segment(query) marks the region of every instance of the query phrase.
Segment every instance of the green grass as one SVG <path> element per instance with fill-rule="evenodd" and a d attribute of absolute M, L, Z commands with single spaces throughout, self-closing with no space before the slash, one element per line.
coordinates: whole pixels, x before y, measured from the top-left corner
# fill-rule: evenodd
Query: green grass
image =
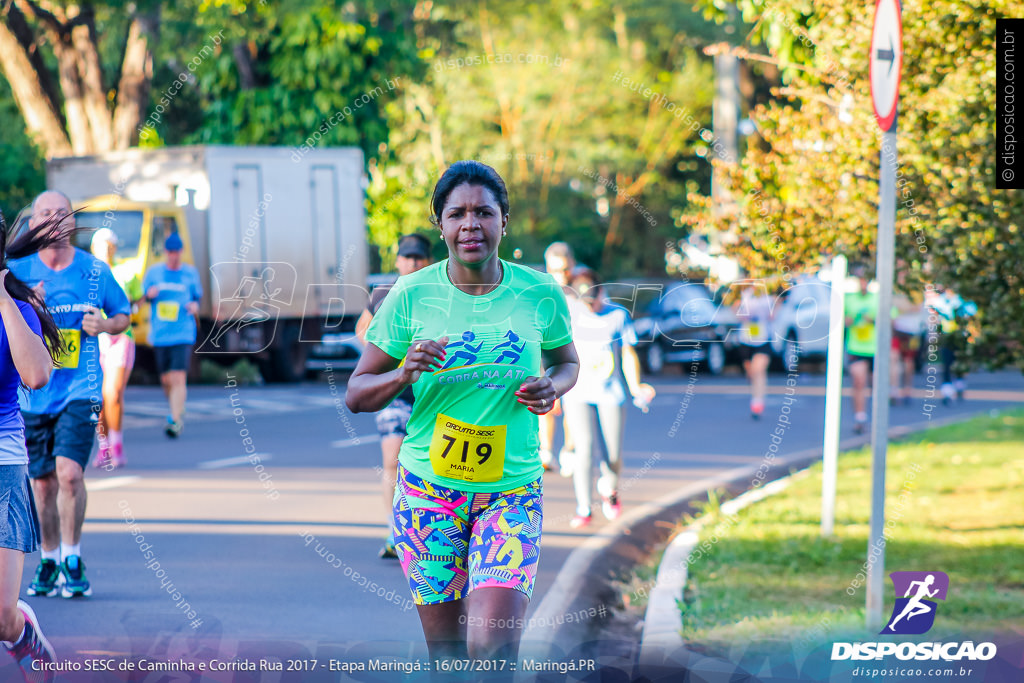
<path fill-rule="evenodd" d="M 742 510 L 710 551 L 690 565 L 690 576 L 681 606 L 683 638 L 716 652 L 750 640 L 770 649 L 774 644 L 845 639 L 874 640 L 877 633 L 864 630 L 865 587 L 854 583 L 865 562 L 870 515 L 870 450 L 865 449 L 840 456 L 834 539 L 820 538 L 821 467 L 818 463 L 783 492 Z M 886 520 L 894 523 L 885 551 L 885 573 L 900 570 L 941 570 L 951 577 L 948 598 L 940 604 L 934 628 L 924 638 L 931 640 L 960 633 L 975 634 L 1024 628 L 1024 411 L 1016 411 L 920 433 L 889 447 L 887 461 Z M 883 619 L 887 619 L 893 605 L 892 585 L 887 576 Z M 709 541 L 715 530 L 714 518 L 700 535 Z M 711 515 L 721 515 L 710 505 Z"/>

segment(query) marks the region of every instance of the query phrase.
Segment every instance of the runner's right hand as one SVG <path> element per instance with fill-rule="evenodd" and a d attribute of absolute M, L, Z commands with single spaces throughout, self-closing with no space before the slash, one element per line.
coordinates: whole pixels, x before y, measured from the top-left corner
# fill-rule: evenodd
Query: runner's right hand
<path fill-rule="evenodd" d="M 402 381 L 406 384 L 413 384 L 418 380 L 423 372 L 429 372 L 440 368 L 446 356 L 445 347 L 449 341 L 449 337 L 445 336 L 435 341 L 427 339 L 414 341 L 410 346 L 407 352 L 404 364 L 400 367 Z"/>

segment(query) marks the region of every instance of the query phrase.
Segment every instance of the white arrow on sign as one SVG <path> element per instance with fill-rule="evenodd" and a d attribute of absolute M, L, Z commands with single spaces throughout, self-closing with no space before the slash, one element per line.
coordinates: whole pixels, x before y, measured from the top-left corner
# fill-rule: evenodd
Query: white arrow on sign
<path fill-rule="evenodd" d="M 870 80 L 874 112 L 882 131 L 889 131 L 895 122 L 903 57 L 901 11 L 899 0 L 877 0 L 869 59 L 870 69 Z"/>

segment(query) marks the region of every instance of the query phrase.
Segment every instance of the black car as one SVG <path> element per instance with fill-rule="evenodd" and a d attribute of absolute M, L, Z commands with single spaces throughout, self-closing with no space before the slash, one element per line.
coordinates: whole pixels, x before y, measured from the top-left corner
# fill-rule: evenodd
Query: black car
<path fill-rule="evenodd" d="M 711 375 L 721 373 L 730 358 L 735 355 L 737 335 L 729 333 L 739 327 L 740 323 L 729 307 L 716 302 L 711 292 L 703 283 L 672 280 L 668 281 L 631 281 L 606 285 L 606 295 L 609 300 L 629 309 L 634 318 L 634 325 L 639 341 L 638 354 L 646 370 L 652 373 L 661 373 L 668 363 L 701 363 Z"/>

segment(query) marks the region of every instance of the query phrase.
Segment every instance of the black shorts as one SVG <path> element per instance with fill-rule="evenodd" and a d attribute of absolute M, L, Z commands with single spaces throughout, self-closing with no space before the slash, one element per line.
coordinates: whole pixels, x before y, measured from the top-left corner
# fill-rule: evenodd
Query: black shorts
<path fill-rule="evenodd" d="M 73 400 L 59 413 L 50 414 L 22 413 L 25 424 L 26 447 L 29 455 L 29 477 L 40 478 L 55 471 L 57 456 L 68 458 L 76 462 L 84 469 L 88 463 L 94 441 L 99 414 L 103 403 L 94 403 L 88 400 Z"/>
<path fill-rule="evenodd" d="M 153 347 L 155 357 L 157 372 L 161 374 L 172 371 L 188 371 L 190 356 L 193 348 L 192 344 L 177 344 L 179 345 L 157 346 Z"/>
<path fill-rule="evenodd" d="M 738 348 L 738 353 L 741 361 L 745 362 L 753 359 L 754 356 L 758 354 L 765 354 L 770 356 L 772 351 L 771 344 L 769 343 L 765 343 L 757 346 L 751 346 L 744 344 L 740 344 Z"/>

